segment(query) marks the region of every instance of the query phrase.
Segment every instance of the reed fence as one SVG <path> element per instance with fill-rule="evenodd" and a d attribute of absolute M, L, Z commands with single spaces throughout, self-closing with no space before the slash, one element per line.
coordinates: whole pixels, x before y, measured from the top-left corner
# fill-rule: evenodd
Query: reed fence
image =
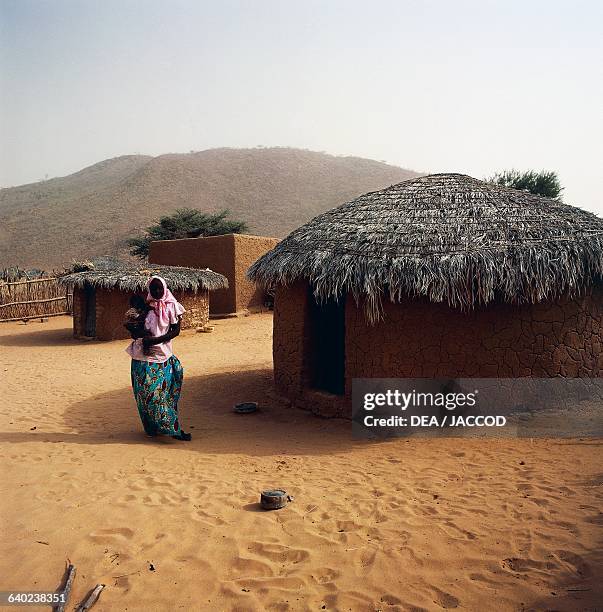
<path fill-rule="evenodd" d="M 72 313 L 72 292 L 59 284 L 57 278 L 51 277 L 27 279 L 10 282 L 0 281 L 0 322 L 15 321 L 49 317 Z"/>

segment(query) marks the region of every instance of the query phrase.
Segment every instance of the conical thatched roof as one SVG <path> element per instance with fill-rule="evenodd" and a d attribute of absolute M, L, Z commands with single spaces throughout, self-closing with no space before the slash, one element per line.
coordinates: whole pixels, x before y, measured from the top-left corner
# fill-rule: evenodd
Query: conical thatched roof
<path fill-rule="evenodd" d="M 228 287 L 228 282 L 225 276 L 207 269 L 203 270 L 191 268 L 159 265 L 150 263 L 138 264 L 121 261 L 111 257 L 95 258 L 89 262 L 74 263 L 71 270 L 60 277 L 59 282 L 68 286 L 82 287 L 87 283 L 97 287 L 108 289 L 117 289 L 132 292 L 141 291 L 145 289 L 150 276 L 157 275 L 163 277 L 171 290 L 214 290 Z"/>
<path fill-rule="evenodd" d="M 431 300 L 466 309 L 497 299 L 513 303 L 536 302 L 566 294 L 573 295 L 603 277 L 603 218 L 557 201 L 484 182 L 459 174 L 437 174 L 409 180 L 379 191 L 369 193 L 318 216 L 295 231 L 252 265 L 248 272 L 249 279 L 267 285 L 287 284 L 302 278 L 312 283 L 318 298 L 335 297 L 350 291 L 357 299 L 365 295 L 368 318 L 373 321 L 379 317 L 382 295 L 396 302 L 403 297 L 425 296 Z"/>

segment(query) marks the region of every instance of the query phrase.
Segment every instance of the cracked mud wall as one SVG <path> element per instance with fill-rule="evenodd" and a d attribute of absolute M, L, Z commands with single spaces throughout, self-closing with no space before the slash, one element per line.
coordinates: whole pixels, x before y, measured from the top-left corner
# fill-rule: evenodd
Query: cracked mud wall
<path fill-rule="evenodd" d="M 400 304 L 384 303 L 384 320 L 373 326 L 367 324 L 362 305 L 357 305 L 350 295 L 346 301 L 345 326 L 345 366 L 346 392 L 344 397 L 331 396 L 308 388 L 308 350 L 311 325 L 309 314 L 307 284 L 299 282 L 289 287 L 279 287 L 276 291 L 273 344 L 275 386 L 296 405 L 326 416 L 345 416 L 350 404 L 352 379 L 364 377 L 482 377 L 603 377 L 603 287 L 599 285 L 587 290 L 582 297 L 527 305 L 494 304 L 469 312 L 464 312 L 425 300 L 408 300 Z"/>

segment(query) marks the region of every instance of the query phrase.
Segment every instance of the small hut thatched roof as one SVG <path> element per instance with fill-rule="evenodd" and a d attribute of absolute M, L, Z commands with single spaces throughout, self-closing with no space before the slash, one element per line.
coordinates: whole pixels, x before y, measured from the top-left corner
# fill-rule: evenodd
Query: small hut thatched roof
<path fill-rule="evenodd" d="M 208 269 L 204 270 L 184 267 L 166 266 L 149 263 L 136 264 L 131 262 L 126 262 L 110 257 L 103 257 L 86 262 L 74 263 L 71 269 L 65 274 L 60 277 L 59 282 L 68 286 L 82 287 L 87 283 L 97 287 L 108 289 L 117 289 L 132 292 L 141 291 L 145 289 L 150 276 L 159 275 L 165 279 L 169 288 L 173 290 L 190 290 L 195 292 L 199 290 L 214 290 L 228 287 L 228 282 L 225 276 Z"/>
<path fill-rule="evenodd" d="M 382 294 L 397 302 L 403 297 L 425 296 L 431 300 L 466 309 L 497 299 L 513 303 L 537 302 L 567 293 L 573 295 L 603 276 L 603 218 L 554 200 L 488 183 L 461 174 L 435 174 L 405 181 L 382 190 L 369 193 L 318 216 L 295 231 L 252 265 L 248 272 L 249 279 L 267 285 L 288 284 L 298 279 L 308 279 L 318 298 L 335 297 L 350 291 L 357 299 L 365 295 L 368 318 L 373 322 L 379 317 Z"/>

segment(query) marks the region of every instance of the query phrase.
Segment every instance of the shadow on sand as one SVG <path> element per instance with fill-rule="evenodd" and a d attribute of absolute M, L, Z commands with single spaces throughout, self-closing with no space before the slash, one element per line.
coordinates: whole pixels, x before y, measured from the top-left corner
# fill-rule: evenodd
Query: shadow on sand
<path fill-rule="evenodd" d="M 40 328 L 33 328 L 40 323 L 31 322 L 25 325 L 27 333 L 21 333 L 5 335 L 0 336 L 0 346 L 37 347 L 52 347 L 68 345 L 79 345 L 83 342 L 96 343 L 100 341 L 93 340 L 77 339 L 73 337 L 73 332 L 71 328 L 48 329 Z"/>
<path fill-rule="evenodd" d="M 575 610 L 592 611 L 601 610 L 600 605 L 603 600 L 603 550 L 596 550 L 584 555 L 578 555 L 569 551 L 553 549 L 550 554 L 551 559 L 560 563 L 565 569 L 559 572 L 549 584 L 549 595 L 528 603 L 523 609 L 536 611 L 547 610 Z"/>
<path fill-rule="evenodd" d="M 150 438 L 143 433 L 131 389 L 127 388 L 97 395 L 70 405 L 65 410 L 64 423 L 68 432 L 44 433 L 42 428 L 25 432 L 7 432 L 0 434 L 0 442 L 12 443 L 38 441 L 53 443 L 99 444 L 144 444 L 152 446 L 168 446 L 174 449 L 198 450 L 204 453 L 261 456 L 278 454 L 317 455 L 349 451 L 354 446 L 368 444 L 363 441 L 352 441 L 351 421 L 322 419 L 304 411 L 291 407 L 287 401 L 275 393 L 271 368 L 212 374 L 189 378 L 185 377 L 180 405 L 180 411 L 185 430 L 193 432 L 192 442 L 177 441 L 165 436 Z M 233 412 L 234 404 L 245 401 L 256 401 L 260 410 L 251 414 L 237 414 Z"/>

